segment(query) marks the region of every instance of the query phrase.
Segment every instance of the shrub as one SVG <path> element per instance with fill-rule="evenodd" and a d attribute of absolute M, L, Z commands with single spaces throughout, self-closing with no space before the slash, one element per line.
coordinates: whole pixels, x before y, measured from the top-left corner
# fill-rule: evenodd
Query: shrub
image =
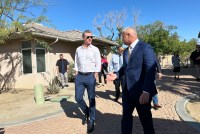
<path fill-rule="evenodd" d="M 68 76 L 68 81 L 70 82 L 74 82 L 75 79 L 74 74 L 74 68 L 73 70 L 74 66 L 74 63 L 70 63 L 69 65 Z"/>
<path fill-rule="evenodd" d="M 49 85 L 47 87 L 47 94 L 55 94 L 59 93 L 60 88 L 59 85 L 58 79 L 59 78 L 55 77 L 51 80 L 50 79 Z"/>

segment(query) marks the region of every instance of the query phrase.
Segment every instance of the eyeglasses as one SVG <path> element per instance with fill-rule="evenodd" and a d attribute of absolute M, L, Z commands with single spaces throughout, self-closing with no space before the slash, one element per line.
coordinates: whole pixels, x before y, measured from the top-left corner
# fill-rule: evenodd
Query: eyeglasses
<path fill-rule="evenodd" d="M 88 36 L 85 38 L 89 39 L 89 38 L 93 39 L 93 36 Z"/>

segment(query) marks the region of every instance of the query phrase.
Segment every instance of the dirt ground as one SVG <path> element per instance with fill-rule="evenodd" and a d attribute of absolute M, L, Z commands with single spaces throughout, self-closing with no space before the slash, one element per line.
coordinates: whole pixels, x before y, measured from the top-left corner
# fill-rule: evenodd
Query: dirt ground
<path fill-rule="evenodd" d="M 7 123 L 11 123 L 22 122 L 31 119 L 41 116 L 43 116 L 57 112 L 63 110 L 62 106 L 61 106 L 60 102 L 57 102 L 45 101 L 44 104 L 36 104 L 35 100 L 34 99 L 34 90 L 26 89 L 22 90 L 19 90 L 11 91 L 7 93 L 0 94 L 0 123 L 7 124 Z M 61 89 L 59 93 L 55 95 L 49 95 L 45 94 L 46 91 L 44 90 L 44 96 L 50 96 L 53 98 L 51 99 L 59 98 L 63 96 L 67 96 L 67 101 L 74 102 L 76 103 L 74 97 L 74 92 L 75 86 L 74 88 L 74 83 L 69 83 L 69 87 L 65 87 L 64 89 Z M 113 84 L 111 83 L 104 86 L 102 86 L 98 89 L 102 90 L 108 88 L 113 88 Z M 87 97 L 87 95 L 84 96 Z"/>
<path fill-rule="evenodd" d="M 35 100 L 34 99 L 34 90 L 27 90 L 23 89 L 25 90 L 17 90 L 11 91 L 7 93 L 0 94 L 0 108 L 1 112 L 0 117 L 0 122 L 3 123 L 9 123 L 20 122 L 25 120 L 34 118 L 40 116 L 42 116 L 62 110 L 62 108 L 59 102 L 57 102 L 45 101 L 44 104 L 36 104 Z M 74 91 L 74 84 L 70 83 L 69 86 L 59 91 L 61 92 L 56 95 L 45 95 L 45 91 L 46 92 L 44 89 L 44 96 L 50 96 L 53 98 L 58 98 L 62 96 L 66 96 L 68 97 L 67 101 L 74 101 L 74 97 L 72 95 Z"/>
<path fill-rule="evenodd" d="M 200 122 L 200 101 L 196 102 L 197 101 L 189 101 L 186 105 L 186 109 L 189 115 L 195 120 L 199 122 Z"/>
<path fill-rule="evenodd" d="M 39 105 L 35 103 L 34 96 L 34 90 L 17 90 L 6 93 L 0 94 L 0 108 L 1 112 L 0 117 L 0 123 L 1 123 L 7 124 L 5 123 L 21 122 L 30 119 L 56 112 L 57 112 L 63 109 L 62 108 L 59 102 L 57 102 L 45 101 L 45 103 Z M 200 122 L 200 101 L 196 102 L 197 101 L 191 101 L 193 102 L 188 102 L 186 108 L 188 112 L 193 118 L 199 122 Z M 73 94 L 74 94 L 74 83 L 69 83 L 69 87 L 66 87 L 60 91 L 61 92 L 56 95 L 49 95 L 53 98 L 57 98 L 61 96 L 66 96 L 70 97 L 66 100 L 68 101 L 75 102 Z M 104 89 L 113 88 L 113 84 L 112 83 L 100 88 Z"/>

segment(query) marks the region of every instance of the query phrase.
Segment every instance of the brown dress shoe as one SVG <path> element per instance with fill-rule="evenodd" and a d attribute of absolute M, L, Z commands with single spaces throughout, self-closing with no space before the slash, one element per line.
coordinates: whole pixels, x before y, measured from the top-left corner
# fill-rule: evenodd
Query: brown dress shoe
<path fill-rule="evenodd" d="M 162 106 L 158 104 L 154 104 L 153 108 L 155 109 L 162 108 Z"/>

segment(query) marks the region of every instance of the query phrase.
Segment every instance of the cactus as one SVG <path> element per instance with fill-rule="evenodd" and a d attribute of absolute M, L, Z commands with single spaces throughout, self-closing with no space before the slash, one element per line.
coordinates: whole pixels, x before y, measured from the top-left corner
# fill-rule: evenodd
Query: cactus
<path fill-rule="evenodd" d="M 60 87 L 59 86 L 57 77 L 54 77 L 51 81 L 50 79 L 49 85 L 47 87 L 47 93 L 50 94 L 55 94 L 59 93 Z"/>
<path fill-rule="evenodd" d="M 74 82 L 75 78 L 74 77 L 74 72 L 75 74 L 73 67 L 74 69 L 74 63 L 70 63 L 69 65 L 68 76 L 68 81 L 70 82 Z"/>

